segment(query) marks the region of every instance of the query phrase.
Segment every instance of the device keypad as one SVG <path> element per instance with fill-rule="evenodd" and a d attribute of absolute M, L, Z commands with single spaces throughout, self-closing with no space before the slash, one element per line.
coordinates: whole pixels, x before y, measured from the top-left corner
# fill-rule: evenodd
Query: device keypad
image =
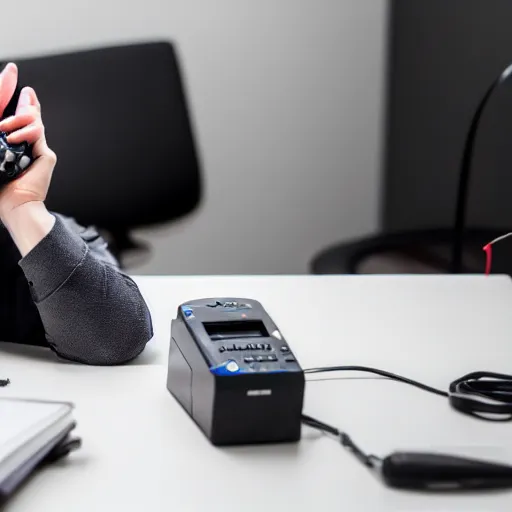
<path fill-rule="evenodd" d="M 262 355 L 254 357 L 251 356 L 244 358 L 245 363 L 246 362 L 255 362 L 253 361 L 260 362 L 275 362 L 278 360 L 276 355 L 274 354 L 270 354 L 272 355 Z"/>
<path fill-rule="evenodd" d="M 297 361 L 286 344 L 275 348 L 269 343 L 235 343 L 220 346 L 218 349 L 220 353 L 232 352 L 245 352 L 250 351 L 251 353 L 246 355 L 244 354 L 241 359 L 253 369 L 258 370 L 259 365 L 262 363 L 279 363 L 280 359 L 282 363 L 294 363 Z M 277 356 L 280 352 L 282 355 L 282 360 Z M 254 353 L 255 350 L 259 353 Z"/>

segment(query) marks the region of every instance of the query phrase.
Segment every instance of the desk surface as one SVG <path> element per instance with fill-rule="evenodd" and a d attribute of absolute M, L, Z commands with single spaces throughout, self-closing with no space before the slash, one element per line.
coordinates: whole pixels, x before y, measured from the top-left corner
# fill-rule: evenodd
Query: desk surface
<path fill-rule="evenodd" d="M 294 276 L 286 277 L 144 277 L 137 280 L 152 310 L 156 335 L 138 361 L 124 367 L 98 368 L 56 362 L 46 350 L 0 346 L 0 377 L 10 377 L 12 386 L 0 390 L 0 395 L 74 400 L 84 448 L 60 464 L 42 471 L 5 507 L 6 511 L 70 512 L 118 510 L 240 511 L 279 510 L 293 506 L 295 510 L 406 511 L 504 511 L 512 505 L 512 492 L 453 496 L 426 495 L 388 490 L 334 441 L 305 428 L 303 440 L 299 444 L 221 449 L 212 447 L 165 389 L 167 354 L 171 320 L 179 303 L 207 296 L 241 296 L 260 300 L 280 327 L 304 367 L 340 364 L 357 364 L 375 366 L 446 388 L 451 380 L 474 369 L 511 373 L 512 349 L 512 285 L 508 277 L 454 276 Z M 395 382 L 358 375 L 344 375 L 328 380 L 318 374 L 307 386 L 305 412 L 345 429 L 364 449 L 382 456 L 396 449 L 433 449 L 512 462 L 511 425 L 480 422 L 454 413 L 444 399 Z"/>

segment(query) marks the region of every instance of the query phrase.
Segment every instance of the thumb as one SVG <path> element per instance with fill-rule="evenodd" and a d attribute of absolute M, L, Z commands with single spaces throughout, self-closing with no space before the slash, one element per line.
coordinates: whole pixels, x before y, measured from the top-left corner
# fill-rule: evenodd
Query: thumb
<path fill-rule="evenodd" d="M 11 100 L 16 89 L 17 82 L 18 78 L 18 70 L 15 64 L 9 62 L 0 75 L 0 117 L 2 116 L 5 109 Z"/>

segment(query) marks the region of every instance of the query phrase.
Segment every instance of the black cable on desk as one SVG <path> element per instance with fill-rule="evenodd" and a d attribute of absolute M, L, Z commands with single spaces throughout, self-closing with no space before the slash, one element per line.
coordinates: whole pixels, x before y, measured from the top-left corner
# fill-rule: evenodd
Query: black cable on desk
<path fill-rule="evenodd" d="M 448 393 L 410 379 L 385 371 L 369 367 L 361 366 L 334 366 L 332 367 L 325 367 L 306 369 L 303 373 L 319 373 L 343 371 L 355 371 L 372 373 L 417 387 L 423 390 L 442 396 L 448 397 Z"/>
<path fill-rule="evenodd" d="M 347 434 L 334 427 L 306 415 L 302 415 L 302 422 L 311 427 L 339 438 L 342 445 L 348 449 L 366 466 L 370 468 L 375 467 L 375 461 L 379 459 L 373 455 L 367 455 L 357 446 Z"/>
<path fill-rule="evenodd" d="M 457 379 L 450 384 L 448 391 L 444 391 L 405 377 L 389 372 L 370 367 L 360 366 L 333 366 L 307 369 L 303 372 L 307 374 L 346 371 L 355 371 L 371 373 L 413 386 L 436 395 L 448 398 L 452 407 L 462 413 L 488 421 L 512 421 L 512 375 L 481 371 L 467 374 Z"/>
<path fill-rule="evenodd" d="M 508 487 L 512 486 L 512 467 L 483 461 L 478 461 L 434 453 L 401 452 L 393 453 L 382 459 L 374 455 L 368 455 L 354 443 L 347 434 L 336 428 L 306 415 L 302 415 L 302 422 L 306 425 L 334 436 L 367 467 L 373 470 L 377 470 L 388 485 L 395 487 L 437 490 L 442 489 L 485 488 Z M 390 372 L 363 366 L 337 366 L 306 369 L 304 374 L 344 371 L 357 371 L 370 373 L 408 384 L 423 390 L 449 399 L 450 404 L 458 411 L 487 421 L 510 421 L 512 417 L 512 375 L 489 372 L 472 372 L 452 382 L 447 392 Z"/>

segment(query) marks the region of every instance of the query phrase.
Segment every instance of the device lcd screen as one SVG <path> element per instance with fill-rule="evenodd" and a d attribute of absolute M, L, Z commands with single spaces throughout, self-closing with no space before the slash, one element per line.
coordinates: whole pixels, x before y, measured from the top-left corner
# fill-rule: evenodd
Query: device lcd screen
<path fill-rule="evenodd" d="M 268 337 L 268 333 L 262 321 L 259 321 L 248 320 L 246 321 L 214 322 L 205 322 L 203 325 L 210 338 L 215 341 L 244 338 L 253 338 Z"/>

